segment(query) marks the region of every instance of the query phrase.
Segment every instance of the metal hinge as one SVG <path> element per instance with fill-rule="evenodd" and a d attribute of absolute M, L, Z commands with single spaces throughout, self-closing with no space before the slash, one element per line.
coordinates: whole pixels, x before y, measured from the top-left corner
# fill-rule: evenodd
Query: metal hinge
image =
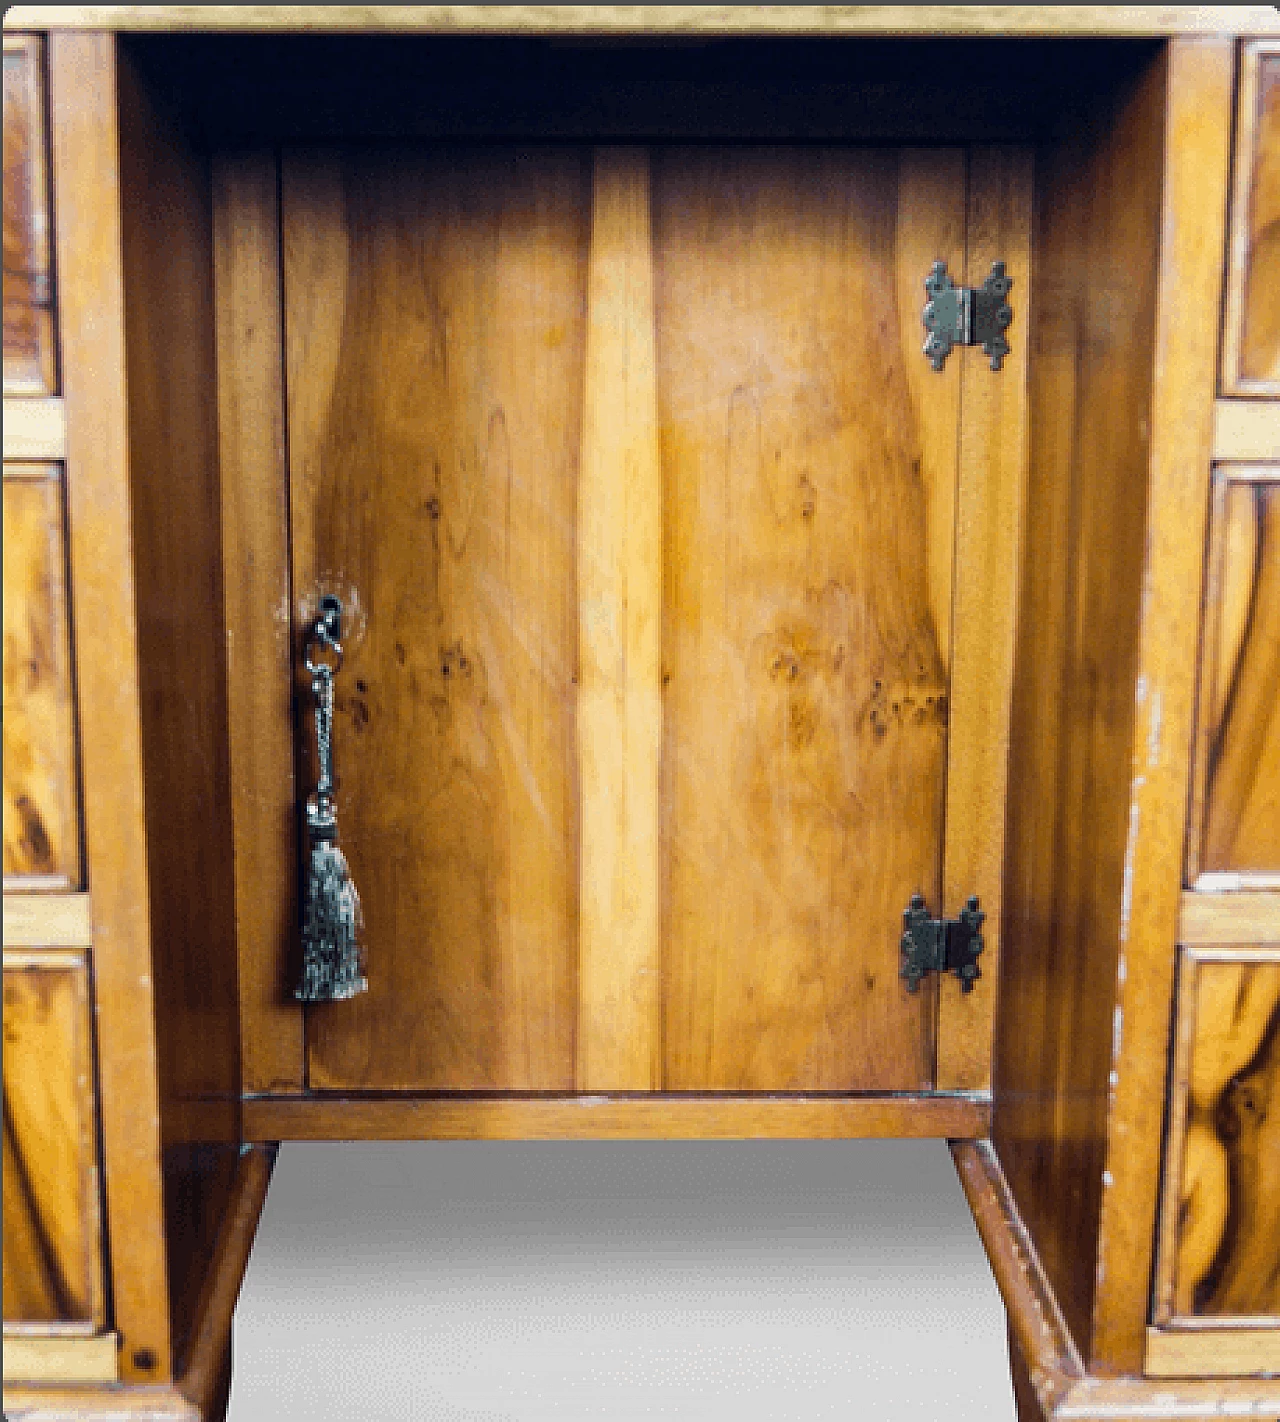
<path fill-rule="evenodd" d="M 935 371 L 941 371 L 953 345 L 981 345 L 989 358 L 992 371 L 998 371 L 1011 348 L 1004 334 L 1014 315 L 1006 299 L 1013 283 L 1001 261 L 993 263 L 991 273 L 981 287 L 974 289 L 955 286 L 946 270 L 946 262 L 936 261 L 924 284 L 929 299 L 922 312 L 922 321 L 929 333 L 923 348 Z"/>
<path fill-rule="evenodd" d="M 901 950 L 906 959 L 899 975 L 906 980 L 909 991 L 916 992 L 923 976 L 932 972 L 954 972 L 966 993 L 971 991 L 980 972 L 977 960 L 984 947 L 981 930 L 986 915 L 980 908 L 977 896 L 971 896 L 957 919 L 934 919 L 930 917 L 923 896 L 915 894 L 904 912 L 904 930 L 901 940 Z"/>

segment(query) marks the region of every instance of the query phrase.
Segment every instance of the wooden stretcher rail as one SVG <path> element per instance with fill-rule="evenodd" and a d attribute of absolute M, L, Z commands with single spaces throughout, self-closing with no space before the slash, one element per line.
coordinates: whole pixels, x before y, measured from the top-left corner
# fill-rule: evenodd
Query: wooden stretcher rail
<path fill-rule="evenodd" d="M 404 1139 L 826 1139 L 880 1137 L 949 1138 L 982 1136 L 989 1127 L 990 1101 L 984 1094 L 941 1095 L 712 1097 L 656 1094 L 645 1096 L 493 1096 L 249 1098 L 244 1104 L 244 1131 L 249 1140 Z"/>

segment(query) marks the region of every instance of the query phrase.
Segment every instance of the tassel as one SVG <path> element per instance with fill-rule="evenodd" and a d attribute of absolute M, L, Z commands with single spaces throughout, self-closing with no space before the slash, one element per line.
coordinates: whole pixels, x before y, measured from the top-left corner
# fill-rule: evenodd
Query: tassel
<path fill-rule="evenodd" d="M 366 990 L 359 939 L 362 922 L 360 902 L 345 856 L 336 841 L 336 826 L 332 812 L 321 797 L 313 797 L 306 810 L 311 839 L 302 928 L 304 955 L 302 977 L 295 996 L 300 1000 L 310 1002 L 346 1000 Z"/>
<path fill-rule="evenodd" d="M 306 650 L 306 665 L 312 676 L 317 745 L 318 785 L 306 803 L 306 821 L 310 847 L 303 908 L 302 939 L 304 954 L 302 976 L 294 996 L 307 1003 L 350 999 L 367 989 L 360 939 L 362 920 L 360 904 L 346 858 L 338 846 L 332 748 L 333 680 L 343 661 L 340 634 L 341 605 L 336 598 L 326 597 L 321 604 L 321 613 L 313 625 Z M 332 654 L 333 660 L 314 660 L 312 652 L 324 647 Z"/>

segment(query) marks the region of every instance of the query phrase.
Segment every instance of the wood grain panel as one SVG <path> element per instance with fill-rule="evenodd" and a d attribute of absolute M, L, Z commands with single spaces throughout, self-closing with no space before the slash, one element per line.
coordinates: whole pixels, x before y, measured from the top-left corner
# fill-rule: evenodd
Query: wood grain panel
<path fill-rule="evenodd" d="M 1177 1052 L 1174 1065 L 1156 1306 L 1156 1323 L 1236 1320 L 1280 1326 L 1280 1067 L 1280 949 L 1205 949 L 1184 952 L 1179 995 Z"/>
<path fill-rule="evenodd" d="M 664 1082 L 668 1089 L 920 1089 L 933 1083 L 931 995 L 910 996 L 898 976 L 901 912 L 915 891 L 938 903 L 948 678 L 938 626 L 950 613 L 931 605 L 932 536 L 953 537 L 930 526 L 928 491 L 955 483 L 956 432 L 928 445 L 907 363 L 921 363 L 919 330 L 906 337 L 897 304 L 896 232 L 920 226 L 945 240 L 961 230 L 964 193 L 958 182 L 935 207 L 902 208 L 901 155 L 893 150 L 672 149 L 654 159 L 659 401 L 667 519 L 664 629 L 665 735 Z"/>
<path fill-rule="evenodd" d="M 5 889 L 70 889 L 80 884 L 80 837 L 75 756 L 75 725 L 68 606 L 63 487 L 59 465 L 5 464 L 3 483 L 4 773 L 3 867 Z"/>
<path fill-rule="evenodd" d="M 1244 46 L 1241 62 L 1230 265 L 1226 315 L 1223 382 L 1225 393 L 1280 395 L 1280 42 L 1260 41 Z"/>
<path fill-rule="evenodd" d="M 5 1322 L 101 1325 L 104 1311 L 100 1212 L 85 964 L 11 964 L 6 956 L 4 971 L 4 1033 L 3 1305 Z"/>
<path fill-rule="evenodd" d="M 289 557 L 288 481 L 285 454 L 278 161 L 274 153 L 248 152 L 217 156 L 213 165 L 219 430 L 230 769 L 235 848 L 236 937 L 239 962 L 241 1083 L 249 1092 L 300 1090 L 304 1076 L 302 1009 L 292 997 L 298 860 L 291 667 L 293 651 Z"/>
<path fill-rule="evenodd" d="M 308 1012 L 309 1083 L 315 1088 L 568 1087 L 573 1083 L 577 937 L 576 602 L 575 556 L 591 175 L 588 155 L 575 151 L 425 149 L 286 156 L 283 215 L 294 594 L 300 623 L 326 590 L 344 598 L 351 629 L 346 665 L 338 682 L 335 738 L 340 832 L 364 901 L 370 991 L 358 999 Z"/>
<path fill-rule="evenodd" d="M 1280 886 L 1280 471 L 1229 466 L 1217 470 L 1214 486 L 1198 740 L 1197 803 L 1199 834 L 1193 828 L 1191 882 L 1201 873 L 1242 873 L 1250 876 L 1273 875 Z"/>
<path fill-rule="evenodd" d="M 3 47 L 3 385 L 5 395 L 49 395 L 56 389 L 56 370 L 49 190 L 46 169 L 47 139 L 43 45 L 39 36 L 5 33 Z"/>
<path fill-rule="evenodd" d="M 1146 517 L 1165 75 L 1158 61 L 1099 121 L 1096 143 L 1069 136 L 1040 148 L 1036 165 L 1035 287 L 1026 337 L 1030 347 L 1028 472 L 1009 768 L 1004 933 L 996 1043 L 994 1141 L 1009 1184 L 1077 1345 L 1087 1353 L 1095 1288 L 1094 1259 L 1107 1132 L 1108 1079 L 1122 907 Z"/>
<path fill-rule="evenodd" d="M 660 637 L 662 617 L 662 482 L 658 446 L 649 158 L 645 150 L 604 148 L 596 151 L 588 291 L 581 464 L 578 499 L 579 683 L 577 718 L 581 778 L 579 990 L 576 1085 L 583 1090 L 641 1090 L 657 1087 L 661 1078 L 659 900 L 659 752 L 661 736 Z"/>

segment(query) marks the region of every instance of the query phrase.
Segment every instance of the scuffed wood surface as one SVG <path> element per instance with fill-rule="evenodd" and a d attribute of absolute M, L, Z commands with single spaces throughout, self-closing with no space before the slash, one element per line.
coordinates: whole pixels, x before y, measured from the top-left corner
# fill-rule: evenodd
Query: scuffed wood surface
<path fill-rule="evenodd" d="M 663 149 L 654 159 L 659 408 L 667 517 L 664 627 L 665 1087 L 675 1090 L 923 1089 L 933 1082 L 931 991 L 911 996 L 898 976 L 901 913 L 915 891 L 939 903 L 949 678 L 940 628 L 951 608 L 934 606 L 933 559 L 947 559 L 954 532 L 930 519 L 931 490 L 953 501 L 957 435 L 921 419 L 920 335 L 899 325 L 896 233 L 938 247 L 962 231 L 964 191 L 959 181 L 905 208 L 902 155 L 894 150 Z M 943 403 L 958 360 L 936 385 Z"/>
<path fill-rule="evenodd" d="M 68 889 L 80 882 L 80 836 L 75 765 L 74 716 L 62 478 L 58 465 L 6 465 L 3 483 L 4 774 L 3 871 L 5 888 Z"/>
<path fill-rule="evenodd" d="M 578 900 L 575 693 L 578 631 L 575 566 L 591 161 L 582 150 L 422 149 L 287 156 L 283 213 L 295 619 L 302 627 L 326 590 L 342 596 L 347 609 L 347 660 L 338 681 L 335 734 L 339 831 L 364 903 L 370 992 L 353 1001 L 308 1012 L 309 1083 L 315 1088 L 569 1088 L 573 1085 Z M 300 681 L 299 737 L 310 746 L 309 688 Z"/>
<path fill-rule="evenodd" d="M 101 1236 L 85 965 L 12 965 L 6 960 L 3 976 L 4 1159 L 3 1172 L 3 1305 L 5 1322 L 101 1324 L 103 1317 Z"/>
<path fill-rule="evenodd" d="M 1113 949 L 1095 959 L 1105 974 L 1078 1004 L 1090 1018 L 1094 1098 L 1105 1110 L 1106 1148 L 1091 1158 L 1101 1168 L 1091 1365 L 1100 1371 L 1139 1372 L 1144 1354 L 1157 1214 L 1173 974 L 1171 956 L 1180 910 L 1179 877 L 1184 858 L 1213 410 L 1213 385 L 1220 344 L 1222 276 L 1235 47 L 1225 38 L 1175 40 L 1162 51 L 1168 70 L 1162 141 L 1151 156 L 1160 200 L 1160 267 L 1150 385 L 1113 409 L 1150 410 L 1150 458 L 1134 472 L 1149 497 L 1143 540 L 1127 552 L 1138 559 L 1141 627 L 1138 661 L 1124 691 L 1134 708 L 1120 712 L 1132 735 L 1121 766 L 1127 783 L 1118 836 L 1100 844 L 1091 827 L 1073 841 L 1114 884 L 1116 919 L 1100 918 Z M 1095 436 L 1104 450 L 1113 420 L 1100 411 Z M 1063 1243 L 1081 1253 L 1080 1239 Z"/>

